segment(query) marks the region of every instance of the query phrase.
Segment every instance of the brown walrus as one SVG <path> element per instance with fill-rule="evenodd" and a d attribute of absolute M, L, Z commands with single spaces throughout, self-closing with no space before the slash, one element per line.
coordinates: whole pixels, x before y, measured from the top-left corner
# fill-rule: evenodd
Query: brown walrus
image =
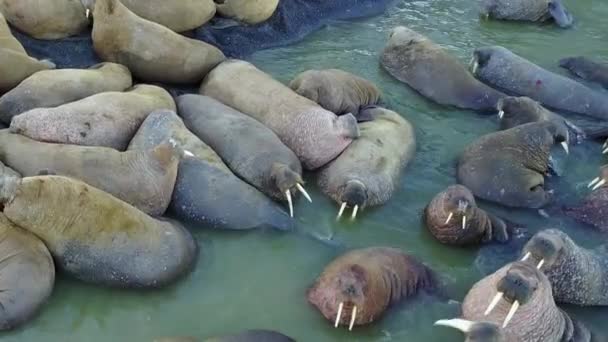
<path fill-rule="evenodd" d="M 137 15 L 143 18 L 162 25 L 176 32 L 182 32 L 191 30 L 199 27 L 208 22 L 216 14 L 216 6 L 213 0 L 183 0 L 177 1 L 155 0 L 120 0 L 124 5 Z"/>
<path fill-rule="evenodd" d="M 193 84 L 201 81 L 210 70 L 225 59 L 224 54 L 217 48 L 204 42 L 183 36 L 161 25 L 139 17 L 132 12 L 118 0 L 96 0 L 93 11 L 94 21 L 92 34 L 94 50 L 103 60 L 122 64 L 128 67 L 136 78 L 144 81 L 180 84 Z"/>
<path fill-rule="evenodd" d="M 585 197 L 581 203 L 564 208 L 564 213 L 580 222 L 587 224 L 603 232 L 608 232 L 608 221 L 606 218 L 608 214 L 608 189 L 607 185 L 608 181 L 608 165 L 603 165 L 600 170 L 600 175 L 592 180 L 588 185 L 588 188 L 591 188 L 591 193 L 585 196 Z"/>
<path fill-rule="evenodd" d="M 157 220 L 103 191 L 77 180 L 61 176 L 46 176 L 26 177 L 21 179 L 7 176 L 0 179 L 0 203 L 4 206 L 3 212 L 10 221 L 38 236 L 46 245 L 60 268 L 68 274 L 84 281 L 107 286 L 133 288 L 156 288 L 170 283 L 190 270 L 196 260 L 197 248 L 193 237 L 181 226 L 165 221 Z"/>
<path fill-rule="evenodd" d="M 431 290 L 435 288 L 435 280 L 432 271 L 413 257 L 395 248 L 379 247 L 373 247 L 351 251 L 339 257 L 330 263 L 308 291 L 307 296 L 309 302 L 318 308 L 325 318 L 333 323 L 336 328 L 339 324 L 348 325 L 351 331 L 354 325 L 362 325 L 370 323 L 380 318 L 388 307 L 404 299 L 415 295 L 422 290 Z"/>
<path fill-rule="evenodd" d="M 38 141 L 93 146 L 102 146 L 114 148 L 118 150 L 125 150 L 127 146 L 141 124 L 151 112 L 161 109 L 175 110 L 175 103 L 170 94 L 160 87 L 142 84 L 136 86 L 125 92 L 107 92 L 94 95 L 81 100 L 53 108 L 42 108 L 34 109 L 16 116 L 12 120 L 10 127 L 11 132 L 19 133 Z"/>
<path fill-rule="evenodd" d="M 151 215 L 162 215 L 166 210 L 170 202 L 177 174 L 179 160 L 178 156 L 170 145 L 164 144 L 148 150 L 120 152 L 110 148 L 55 144 L 39 142 L 17 134 L 10 133 L 6 130 L 0 130 L 0 159 L 23 176 L 37 176 L 42 172 L 71 177 L 81 180 L 92 186 L 107 192 L 118 198 Z"/>
<path fill-rule="evenodd" d="M 217 12 L 223 16 L 232 18 L 250 24 L 257 24 L 265 21 L 273 15 L 279 3 L 279 0 L 214 0 L 217 5 Z"/>
<path fill-rule="evenodd" d="M 457 245 L 461 245 L 472 244 L 482 242 L 488 242 L 494 240 L 502 242 L 507 241 L 509 237 L 506 223 L 501 219 L 477 207 L 475 199 L 472 193 L 465 187 L 461 185 L 452 185 L 434 197 L 425 210 L 425 222 L 428 229 L 437 240 L 444 244 Z"/>

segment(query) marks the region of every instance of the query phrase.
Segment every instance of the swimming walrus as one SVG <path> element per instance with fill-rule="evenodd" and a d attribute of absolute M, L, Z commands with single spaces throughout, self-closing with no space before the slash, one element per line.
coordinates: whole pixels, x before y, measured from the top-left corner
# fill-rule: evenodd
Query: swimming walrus
<path fill-rule="evenodd" d="M 355 218 L 359 209 L 381 205 L 388 201 L 399 184 L 400 177 L 404 169 L 414 157 L 416 146 L 415 132 L 411 124 L 397 113 L 377 106 L 377 108 L 366 109 L 363 115 L 374 119 L 360 124 L 361 136 L 357 139 L 337 158 L 320 170 L 317 180 L 320 190 L 341 206 L 337 218 L 341 217 L 346 207 L 353 208 L 351 219 Z"/>
<path fill-rule="evenodd" d="M 185 0 L 176 1 L 154 0 L 121 0 L 121 3 L 138 16 L 166 27 L 176 32 L 182 32 L 191 30 L 199 27 L 208 22 L 216 14 L 216 6 L 213 0 Z"/>
<path fill-rule="evenodd" d="M 216 2 L 217 12 L 223 16 L 235 19 L 248 24 L 256 24 L 264 22 L 272 16 L 276 10 L 280 0 L 213 0 Z"/>
<path fill-rule="evenodd" d="M 299 190 L 310 201 L 310 197 L 303 187 L 302 168 L 297 156 L 289 149 L 281 141 L 270 129 L 254 119 L 229 107 L 210 97 L 198 95 L 183 95 L 176 99 L 178 110 L 187 128 L 209 145 L 228 165 L 235 174 L 275 200 L 288 201 L 291 216 L 293 217 L 292 195 L 297 194 Z"/>
<path fill-rule="evenodd" d="M 559 27 L 566 28 L 572 26 L 573 20 L 572 16 L 565 7 L 560 0 L 482 0 L 480 14 L 485 17 L 493 18 L 503 20 L 542 22 L 552 19 Z"/>
<path fill-rule="evenodd" d="M 36 108 L 54 107 L 79 100 L 98 93 L 113 91 L 122 91 L 132 86 L 131 74 L 127 68 L 121 65 L 112 63 L 101 63 L 86 69 L 61 69 L 40 71 L 22 81 L 17 87 L 0 97 L 0 121 L 9 124 L 14 116 Z"/>
<path fill-rule="evenodd" d="M 608 119 L 608 95 L 587 87 L 576 81 L 561 75 L 548 71 L 517 55 L 503 47 L 495 46 L 475 49 L 472 64 L 472 73 L 479 79 L 485 83 L 496 88 L 518 96 L 526 96 L 535 100 L 547 107 L 558 110 L 586 115 L 605 120 Z M 563 94 L 570 94 L 564 97 Z"/>
<path fill-rule="evenodd" d="M 455 106 L 459 108 L 481 111 L 495 111 L 497 101 L 505 95 L 487 86 L 475 79 L 459 61 L 450 55 L 441 47 L 423 35 L 400 25 L 392 30 L 387 44 L 382 53 L 380 61 L 382 66 L 387 72 L 398 80 L 407 84 L 424 96 L 440 104 Z"/>
<path fill-rule="evenodd" d="M 361 109 L 369 106 L 378 104 L 381 97 L 381 92 L 372 82 L 342 70 L 336 69 L 327 69 L 325 70 L 308 70 L 298 75 L 289 83 L 289 87 L 297 93 L 317 103 L 322 107 L 338 115 L 350 113 L 357 115 Z"/>
<path fill-rule="evenodd" d="M 200 88 L 200 94 L 212 97 L 233 108 L 256 119 L 274 131 L 284 144 L 296 154 L 306 169 L 315 170 L 337 157 L 359 134 L 356 118 L 351 114 L 344 115 L 339 117 L 321 107 L 312 101 L 297 94 L 281 83 L 277 81 L 248 62 L 237 60 L 229 60 L 222 63 L 207 75 Z"/>
<path fill-rule="evenodd" d="M 42 173 L 47 173 L 65 176 L 79 179 L 128 203 L 149 215 L 160 216 L 165 212 L 169 204 L 175 183 L 179 161 L 179 157 L 174 151 L 172 146 L 168 144 L 161 145 L 149 150 L 120 152 L 111 148 L 56 144 L 39 142 L 17 134 L 10 133 L 6 130 L 0 130 L 0 159 L 23 176 L 36 176 Z"/>
<path fill-rule="evenodd" d="M 92 34 L 94 51 L 105 61 L 119 63 L 127 66 L 136 78 L 144 81 L 180 84 L 191 84 L 200 82 L 210 70 L 226 58 L 223 53 L 215 47 L 204 42 L 183 36 L 161 25 L 139 17 L 132 12 L 118 0 L 96 0 L 93 10 L 94 22 Z"/>
<path fill-rule="evenodd" d="M 39 108 L 31 110 L 13 117 L 10 127 L 11 132 L 21 134 L 38 141 L 91 146 L 101 146 L 108 147 L 123 151 L 145 118 L 154 110 L 163 109 L 175 110 L 175 103 L 170 94 L 162 88 L 156 86 L 140 84 L 133 87 L 125 92 L 107 92 L 96 94 L 80 100 L 52 108 Z"/>
<path fill-rule="evenodd" d="M 582 56 L 572 57 L 564 58 L 559 61 L 559 66 L 568 70 L 573 74 L 584 80 L 600 84 L 605 88 L 608 88 L 608 63 L 595 61 L 589 58 Z"/>
<path fill-rule="evenodd" d="M 492 133 L 483 136 L 468 146 L 459 158 L 458 167 L 458 182 L 470 189 L 476 197 L 511 207 L 539 208 L 545 205 L 550 201 L 551 193 L 544 188 L 545 177 L 549 172 L 550 151 L 553 146 L 559 144 L 568 152 L 568 131 L 565 124 L 555 121 L 540 122 L 524 124 L 510 129 Z"/>
<path fill-rule="evenodd" d="M 129 150 L 148 150 L 170 139 L 175 140 L 178 147 L 183 149 L 185 157 L 180 161 L 176 183 L 168 211 L 179 220 L 194 223 L 199 227 L 238 230 L 261 228 L 272 228 L 280 230 L 288 230 L 293 228 L 293 220 L 274 202 L 257 190 L 234 175 L 216 153 L 186 128 L 182 120 L 172 111 L 162 110 L 151 113 L 141 126 L 129 146 Z"/>
<path fill-rule="evenodd" d="M 425 224 L 434 237 L 442 243 L 453 245 L 463 245 L 493 241 L 506 242 L 509 238 L 509 234 L 506 223 L 501 219 L 485 211 L 477 206 L 475 199 L 470 190 L 461 185 L 452 185 L 434 197 L 425 209 Z"/>
<path fill-rule="evenodd" d="M 381 247 L 371 247 L 350 251 L 333 260 L 324 270 L 307 293 L 308 301 L 318 309 L 326 319 L 334 323 L 335 328 L 339 325 L 349 325 L 349 331 L 356 325 L 362 325 L 370 323 L 380 318 L 389 307 L 424 290 L 434 290 L 436 286 L 435 276 L 431 270 L 415 258 L 395 248 Z"/>
<path fill-rule="evenodd" d="M 175 223 L 155 219 L 105 192 L 78 180 L 61 176 L 46 175 L 26 178 L 4 177 L 0 179 L 0 202 L 3 206 L 3 212 L 10 221 L 36 235 L 45 243 L 59 267 L 68 274 L 83 281 L 106 286 L 128 288 L 156 288 L 166 285 L 191 270 L 198 254 L 197 245 L 186 229 Z"/>
<path fill-rule="evenodd" d="M 0 0 L 0 10 L 4 15 L 9 23 L 19 30 L 36 39 L 53 40 L 64 38 L 78 34 L 85 30 L 89 23 L 85 15 L 85 9 L 80 0 Z"/>

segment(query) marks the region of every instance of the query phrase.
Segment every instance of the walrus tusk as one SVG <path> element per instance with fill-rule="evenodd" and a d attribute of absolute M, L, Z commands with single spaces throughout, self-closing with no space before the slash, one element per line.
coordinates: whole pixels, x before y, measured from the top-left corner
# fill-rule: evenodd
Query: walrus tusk
<path fill-rule="evenodd" d="M 521 260 L 521 261 L 525 261 L 531 256 L 531 252 L 527 252 Z"/>
<path fill-rule="evenodd" d="M 606 184 L 606 180 L 604 179 L 603 179 L 595 185 L 592 189 L 592 191 L 594 191 Z"/>
<path fill-rule="evenodd" d="M 504 111 L 502 110 L 500 110 L 498 114 L 499 119 L 502 119 L 504 116 Z"/>
<path fill-rule="evenodd" d="M 569 150 L 568 143 L 566 141 L 562 141 L 564 142 L 561 142 L 561 145 L 566 152 L 568 154 L 569 154 Z"/>
<path fill-rule="evenodd" d="M 512 305 L 510 310 L 502 326 L 503 330 L 505 328 L 513 317 L 519 307 L 519 301 L 515 300 Z"/>
<path fill-rule="evenodd" d="M 343 307 L 343 302 L 340 302 L 338 310 L 337 315 L 334 326 L 336 329 L 338 326 L 341 318 Z"/>
<path fill-rule="evenodd" d="M 540 269 L 543 265 L 545 261 L 544 259 L 540 259 L 542 260 L 538 263 L 537 268 L 538 269 Z"/>
<path fill-rule="evenodd" d="M 355 220 L 356 218 L 359 207 L 360 206 L 356 205 L 355 206 L 352 213 L 351 218 L 351 220 Z"/>
<path fill-rule="evenodd" d="M 356 304 L 353 308 L 352 314 L 349 326 L 349 331 L 352 331 L 352 329 L 354 325 L 356 319 L 357 311 L 357 307 Z"/>
<path fill-rule="evenodd" d="M 288 202 L 290 214 L 290 215 L 293 219 L 293 205 L 292 201 L 291 194 L 290 190 L 286 190 L 285 194 Z"/>
<path fill-rule="evenodd" d="M 190 157 L 194 157 L 194 154 L 191 152 L 187 150 L 184 150 L 184 155 Z"/>
<path fill-rule="evenodd" d="M 476 60 L 474 56 L 472 60 L 472 65 L 471 72 L 474 76 L 475 75 L 479 65 L 477 60 Z"/>
<path fill-rule="evenodd" d="M 451 220 L 453 216 L 453 214 L 454 213 L 450 212 L 446 221 L 445 220 L 445 224 L 448 224 Z"/>
<path fill-rule="evenodd" d="M 602 179 L 599 177 L 597 177 L 591 181 L 588 185 L 587 187 L 590 188 Z"/>
<path fill-rule="evenodd" d="M 466 220 L 466 215 L 464 215 L 462 219 L 462 229 L 466 229 L 466 224 L 467 218 Z"/>
<path fill-rule="evenodd" d="M 503 292 L 497 292 L 497 293 L 493 299 L 484 313 L 484 316 L 487 316 L 494 308 L 502 298 L 504 294 Z"/>
<path fill-rule="evenodd" d="M 608 147 L 608 140 L 606 140 L 603 145 L 603 149 L 604 148 Z"/>
<path fill-rule="evenodd" d="M 341 205 L 339 212 L 336 218 L 336 220 L 339 220 L 341 217 L 346 207 L 347 203 L 345 202 L 344 201 Z"/>
<path fill-rule="evenodd" d="M 608 153 L 608 148 L 606 148 L 601 152 L 604 154 Z"/>
<path fill-rule="evenodd" d="M 312 203 L 312 200 L 310 196 L 306 191 L 302 185 L 298 183 L 296 183 L 296 187 L 309 202 Z"/>
<path fill-rule="evenodd" d="M 88 19 L 90 16 L 90 9 L 87 8 L 85 12 L 85 17 Z"/>
<path fill-rule="evenodd" d="M 462 319 L 461 319 L 455 318 L 457 319 L 443 320 L 439 320 L 434 323 L 434 325 L 444 326 L 458 329 L 464 333 L 468 333 L 470 331 L 474 324 L 474 322 Z"/>

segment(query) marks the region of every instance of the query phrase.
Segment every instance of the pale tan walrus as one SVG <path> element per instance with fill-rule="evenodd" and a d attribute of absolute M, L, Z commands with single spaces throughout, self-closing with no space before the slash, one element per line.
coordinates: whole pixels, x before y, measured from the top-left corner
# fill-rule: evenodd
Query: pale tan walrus
<path fill-rule="evenodd" d="M 164 0 L 121 0 L 124 5 L 137 15 L 143 18 L 160 24 L 176 32 L 182 32 L 198 28 L 213 18 L 216 12 L 216 6 L 213 0 L 174 0 L 170 1 Z"/>
<path fill-rule="evenodd" d="M 241 21 L 248 24 L 257 24 L 268 20 L 275 12 L 279 3 L 279 0 L 214 0 L 217 4 L 217 10 L 221 15 Z"/>

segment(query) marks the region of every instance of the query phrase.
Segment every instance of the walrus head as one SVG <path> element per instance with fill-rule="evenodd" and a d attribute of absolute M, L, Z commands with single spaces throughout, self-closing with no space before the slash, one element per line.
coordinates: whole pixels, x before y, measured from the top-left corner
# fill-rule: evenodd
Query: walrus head
<path fill-rule="evenodd" d="M 359 209 L 363 209 L 366 205 L 368 200 L 367 189 L 366 185 L 362 182 L 358 180 L 353 179 L 346 182 L 339 190 L 339 196 L 341 204 L 341 207 L 338 214 L 337 219 L 340 219 L 344 211 L 347 206 L 353 208 L 351 219 L 355 219 Z"/>
<path fill-rule="evenodd" d="M 399 26 L 390 31 L 389 38 L 389 45 L 411 45 L 422 42 L 429 39 L 419 33 L 404 26 Z"/>
<path fill-rule="evenodd" d="M 591 188 L 593 192 L 594 191 L 606 185 L 608 181 L 608 165 L 605 165 L 600 168 L 600 176 L 599 176 L 594 179 L 588 184 L 588 188 Z M 604 153 L 608 153 L 608 147 L 604 149 Z"/>
<path fill-rule="evenodd" d="M 551 15 L 558 26 L 562 28 L 567 28 L 572 26 L 573 22 L 573 18 L 571 14 L 567 10 L 562 3 L 561 0 L 551 0 L 548 4 L 548 11 Z"/>
<path fill-rule="evenodd" d="M 457 329 L 465 334 L 465 342 L 501 342 L 505 341 L 503 334 L 499 326 L 491 322 L 475 322 L 463 319 L 452 319 L 448 320 L 439 320 L 433 325 L 445 326 Z"/>
<path fill-rule="evenodd" d="M 564 237 L 565 234 L 557 230 L 549 229 L 538 233 L 532 237 L 522 250 L 523 256 L 521 260 L 524 261 L 533 262 L 539 270 L 544 266 L 551 269 L 559 260 L 566 248 L 566 243 Z"/>
<path fill-rule="evenodd" d="M 86 17 L 89 18 L 91 14 L 95 15 L 95 13 L 104 13 L 108 15 L 113 14 L 117 6 L 118 6 L 119 0 L 80 0 L 86 12 Z"/>
<path fill-rule="evenodd" d="M 447 225 L 454 219 L 460 219 L 462 223 L 462 229 L 466 229 L 467 219 L 473 216 L 472 212 L 476 205 L 473 197 L 469 190 L 462 186 L 456 185 L 446 190 L 446 194 L 444 208 L 445 212 L 449 213 L 445 223 Z"/>
<path fill-rule="evenodd" d="M 500 99 L 497 103 L 498 116 L 500 120 L 517 120 L 518 123 L 511 126 L 511 127 L 525 123 L 540 121 L 547 118 L 543 118 L 544 109 L 539 103 L 527 97 L 506 97 Z"/>
<path fill-rule="evenodd" d="M 304 182 L 300 174 L 294 171 L 287 165 L 278 163 L 274 163 L 271 167 L 271 173 L 270 177 L 277 189 L 283 194 L 284 194 L 288 203 L 291 217 L 294 217 L 293 209 L 292 194 L 296 194 L 299 190 L 307 200 L 312 203 L 312 199 L 304 188 L 303 186 Z"/>
<path fill-rule="evenodd" d="M 475 76 L 480 68 L 482 68 L 486 66 L 490 60 L 492 55 L 492 51 L 482 48 L 475 50 L 469 66 L 471 73 Z"/>

